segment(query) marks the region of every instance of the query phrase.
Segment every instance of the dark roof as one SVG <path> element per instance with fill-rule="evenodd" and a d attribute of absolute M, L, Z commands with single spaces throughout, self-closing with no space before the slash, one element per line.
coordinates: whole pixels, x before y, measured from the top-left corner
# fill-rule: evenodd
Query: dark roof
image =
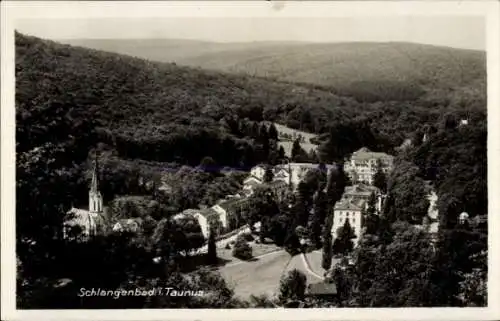
<path fill-rule="evenodd" d="M 335 284 L 334 283 L 320 282 L 318 283 L 309 284 L 307 293 L 310 295 L 336 295 L 337 293 L 337 289 Z"/>

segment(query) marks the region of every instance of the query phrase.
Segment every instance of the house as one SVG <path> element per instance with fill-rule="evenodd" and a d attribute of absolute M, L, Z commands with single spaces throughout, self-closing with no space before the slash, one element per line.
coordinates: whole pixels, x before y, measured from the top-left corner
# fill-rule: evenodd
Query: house
<path fill-rule="evenodd" d="M 71 208 L 67 213 L 63 223 L 63 234 L 65 238 L 73 238 L 79 236 L 84 240 L 87 240 L 92 237 L 100 234 L 104 234 L 106 230 L 106 215 L 107 209 L 104 208 L 103 203 L 103 198 L 100 192 L 99 187 L 97 155 L 96 157 L 94 169 L 92 175 L 92 179 L 89 194 L 89 201 L 88 210 L 85 209 Z"/>
<path fill-rule="evenodd" d="M 332 227 L 331 232 L 334 239 L 337 237 L 337 230 L 343 226 L 347 220 L 354 231 L 355 236 L 354 243 L 355 247 L 358 243 L 362 233 L 362 213 L 366 206 L 366 201 L 362 199 L 358 199 L 356 200 L 345 198 L 336 203 L 334 207 L 334 214 Z"/>
<path fill-rule="evenodd" d="M 368 185 L 362 183 L 360 184 L 356 184 L 352 186 L 347 186 L 344 190 L 342 197 L 344 199 L 350 199 L 354 201 L 362 200 L 367 201 L 369 200 L 372 194 L 374 194 L 376 198 L 376 209 L 379 214 L 382 208 L 382 202 L 384 197 L 381 192 L 377 187 Z"/>
<path fill-rule="evenodd" d="M 283 181 L 288 184 L 289 184 L 290 177 L 289 172 L 288 170 L 280 167 L 275 167 L 274 170 L 274 175 L 273 180 L 278 180 Z"/>
<path fill-rule="evenodd" d="M 266 170 L 266 166 L 264 165 L 258 165 L 254 167 L 253 167 L 250 172 L 250 176 L 252 176 L 256 178 L 261 181 L 265 180 L 264 179 L 265 174 Z"/>
<path fill-rule="evenodd" d="M 284 181 L 288 181 L 289 184 L 291 184 L 293 189 L 296 189 L 298 185 L 305 177 L 307 173 L 311 170 L 315 169 L 319 169 L 320 164 L 310 163 L 290 163 L 286 164 L 280 164 L 275 167 L 275 175 L 279 175 L 279 179 Z M 325 170 L 328 174 L 336 165 L 329 164 L 325 166 Z"/>
<path fill-rule="evenodd" d="M 178 220 L 187 217 L 192 217 L 197 221 L 200 226 L 203 236 L 207 239 L 208 239 L 209 233 L 209 227 L 207 218 L 202 214 L 202 210 L 196 209 L 187 209 L 182 212 L 178 214 L 173 217 L 174 220 Z"/>
<path fill-rule="evenodd" d="M 373 184 L 373 175 L 377 172 L 379 165 L 383 172 L 387 173 L 392 170 L 394 157 L 385 153 L 375 152 L 370 151 L 368 148 L 364 147 L 352 154 L 350 159 L 346 159 L 344 165 L 344 170 L 349 176 L 353 183 L 365 182 L 371 185 Z"/>
<path fill-rule="evenodd" d="M 269 188 L 270 188 L 273 193 L 277 198 L 278 201 L 284 200 L 289 190 L 289 186 L 286 181 L 280 180 L 275 180 L 271 182 L 264 185 Z"/>
<path fill-rule="evenodd" d="M 121 219 L 116 222 L 113 226 L 112 230 L 116 232 L 131 232 L 135 233 L 139 232 L 142 226 L 142 221 L 139 217 L 134 219 L 130 218 L 128 219 Z"/>
<path fill-rule="evenodd" d="M 223 227 L 226 231 L 230 231 L 240 227 L 244 224 L 243 214 L 248 210 L 249 206 L 249 201 L 248 197 L 244 197 L 239 195 L 231 195 L 220 201 L 211 208 L 218 213 L 219 213 L 221 222 Z"/>
<path fill-rule="evenodd" d="M 256 178 L 258 177 L 252 176 L 248 176 L 243 182 L 243 190 L 247 191 L 250 194 L 252 194 L 255 189 L 263 183 L 263 180 Z"/>
<path fill-rule="evenodd" d="M 338 293 L 337 288 L 335 283 L 331 282 L 321 281 L 321 282 L 309 284 L 307 288 L 306 295 L 312 297 L 324 299 L 332 302 L 336 300 Z"/>

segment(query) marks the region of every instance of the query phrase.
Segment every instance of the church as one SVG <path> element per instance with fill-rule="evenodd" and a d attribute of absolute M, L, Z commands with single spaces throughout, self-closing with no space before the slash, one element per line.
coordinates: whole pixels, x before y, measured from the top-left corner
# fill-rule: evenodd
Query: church
<path fill-rule="evenodd" d="M 82 237 L 83 240 L 87 240 L 94 236 L 104 233 L 106 224 L 106 209 L 103 205 L 103 198 L 99 190 L 99 179 L 97 155 L 96 156 L 89 193 L 89 200 L 88 209 L 73 208 L 67 212 L 63 229 L 65 238 L 70 238 L 78 236 Z"/>

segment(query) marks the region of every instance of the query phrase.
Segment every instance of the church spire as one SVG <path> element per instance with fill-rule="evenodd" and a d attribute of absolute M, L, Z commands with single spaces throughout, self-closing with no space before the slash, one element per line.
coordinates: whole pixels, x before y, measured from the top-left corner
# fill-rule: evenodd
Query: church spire
<path fill-rule="evenodd" d="M 92 180 L 90 190 L 91 192 L 96 193 L 100 190 L 98 188 L 99 183 L 98 176 L 98 162 L 97 151 L 95 154 L 95 159 L 94 168 L 92 176 Z"/>

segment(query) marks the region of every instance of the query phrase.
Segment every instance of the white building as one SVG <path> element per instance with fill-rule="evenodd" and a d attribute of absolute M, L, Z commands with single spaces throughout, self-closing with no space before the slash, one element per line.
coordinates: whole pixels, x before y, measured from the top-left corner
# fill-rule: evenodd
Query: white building
<path fill-rule="evenodd" d="M 252 176 L 261 181 L 263 181 L 265 176 L 266 168 L 264 165 L 258 165 L 254 167 L 253 167 L 250 172 L 250 176 L 252 177 Z"/>
<path fill-rule="evenodd" d="M 191 209 L 187 209 L 182 212 L 178 214 L 173 217 L 174 220 L 178 220 L 187 217 L 193 217 L 198 223 L 200 225 L 203 236 L 207 239 L 209 235 L 209 225 L 206 217 L 202 214 L 203 210 Z"/>
<path fill-rule="evenodd" d="M 363 183 L 373 184 L 373 177 L 377 170 L 380 163 L 383 172 L 387 173 L 392 170 L 394 157 L 385 153 L 375 152 L 370 151 L 368 148 L 364 147 L 352 154 L 351 158 L 346 160 L 344 164 L 344 171 L 350 178 L 353 183 L 365 182 Z"/>
<path fill-rule="evenodd" d="M 337 232 L 339 228 L 343 227 L 347 220 L 348 221 L 353 230 L 356 237 L 353 240 L 355 246 L 357 245 L 361 236 L 362 230 L 362 212 L 366 205 L 366 201 L 362 200 L 343 199 L 335 204 L 333 221 L 331 233 L 334 240 L 337 236 Z"/>
<path fill-rule="evenodd" d="M 311 163 L 290 163 L 288 164 L 283 164 L 275 166 L 275 179 L 282 180 L 292 185 L 292 188 L 296 189 L 298 185 L 305 177 L 307 173 L 311 170 L 319 168 L 319 164 Z M 329 164 L 324 166 L 328 174 L 334 167 L 334 165 Z"/>
<path fill-rule="evenodd" d="M 357 184 L 352 186 L 346 186 L 343 194 L 341 200 L 336 203 L 334 207 L 334 214 L 332 228 L 331 230 L 333 238 L 337 238 L 337 230 L 343 226 L 347 220 L 353 229 L 356 238 L 353 240 L 356 247 L 362 234 L 362 229 L 364 225 L 363 209 L 367 209 L 369 200 L 374 194 L 376 198 L 375 210 L 377 215 L 381 212 L 383 196 L 378 188 L 363 184 Z"/>

